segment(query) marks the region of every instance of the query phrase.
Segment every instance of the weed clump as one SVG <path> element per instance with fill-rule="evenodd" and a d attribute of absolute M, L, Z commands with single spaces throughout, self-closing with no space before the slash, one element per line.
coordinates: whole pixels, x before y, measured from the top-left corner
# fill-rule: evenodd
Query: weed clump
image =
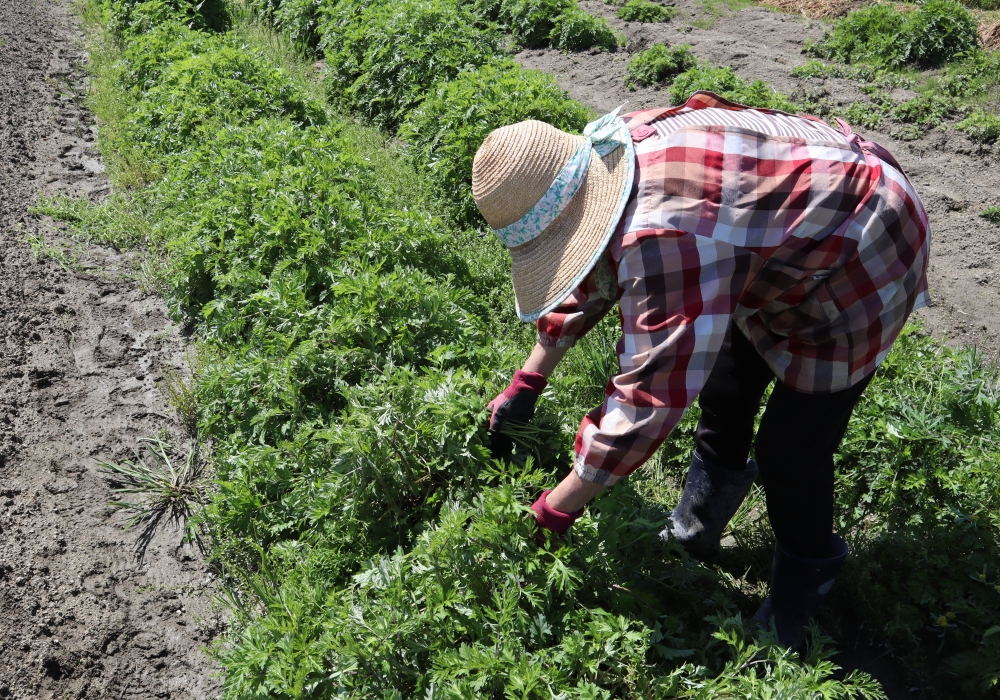
<path fill-rule="evenodd" d="M 625 21 L 648 23 L 666 22 L 673 18 L 677 12 L 676 7 L 660 5 L 649 0 L 629 0 L 616 13 L 617 17 Z"/>
<path fill-rule="evenodd" d="M 880 4 L 856 10 L 838 23 L 824 40 L 807 48 L 816 56 L 846 63 L 861 63 L 898 68 L 908 64 L 930 67 L 935 67 L 976 50 L 978 44 L 977 23 L 975 17 L 956 0 L 928 0 L 912 12 L 900 13 L 894 5 Z"/>
<path fill-rule="evenodd" d="M 471 196 L 470 182 L 473 157 L 479 145 L 493 129 L 527 119 L 544 121 L 571 133 L 579 133 L 592 117 L 590 111 L 570 100 L 550 76 L 538 71 L 526 71 L 508 58 L 461 73 L 455 80 L 439 84 L 418 108 L 411 113 L 399 132 L 417 163 L 427 164 L 438 191 L 450 199 L 457 219 L 463 223 L 476 224 L 482 222 Z"/>
<path fill-rule="evenodd" d="M 999 226 L 1000 226 L 1000 205 L 996 205 L 988 208 L 981 213 L 980 216 L 990 222 Z"/>
<path fill-rule="evenodd" d="M 704 90 L 713 92 L 726 99 L 746 106 L 795 112 L 795 107 L 784 94 L 776 92 L 765 82 L 758 80 L 748 83 L 741 79 L 730 67 L 713 68 L 705 66 L 696 66 L 685 71 L 676 77 L 671 87 L 671 99 L 674 104 L 682 104 L 695 92 Z"/>
<path fill-rule="evenodd" d="M 551 45 L 555 48 L 568 51 L 576 51 L 592 48 L 597 48 L 605 50 L 613 50 L 624 41 L 624 37 L 612 29 L 605 19 L 596 17 L 578 7 L 574 7 L 565 11 L 555 19 L 549 38 Z"/>
<path fill-rule="evenodd" d="M 558 17 L 575 7 L 575 3 L 570 0 L 503 0 L 498 6 L 496 14 L 502 26 L 513 34 L 518 42 L 529 48 L 536 48 L 548 45 Z M 488 17 L 495 12 L 486 12 Z"/>
<path fill-rule="evenodd" d="M 966 134 L 973 142 L 981 144 L 992 144 L 1000 140 L 1000 115 L 981 110 L 977 110 L 968 117 L 955 125 L 956 129 Z"/>
<path fill-rule="evenodd" d="M 925 93 L 911 99 L 895 107 L 892 111 L 892 115 L 901 122 L 928 127 L 940 126 L 955 112 L 956 108 L 954 100 L 934 93 Z"/>
<path fill-rule="evenodd" d="M 625 82 L 629 87 L 648 86 L 659 84 L 669 84 L 675 76 L 694 67 L 697 63 L 688 45 L 681 45 L 670 47 L 664 44 L 654 44 L 653 46 L 635 55 L 628 64 Z"/>

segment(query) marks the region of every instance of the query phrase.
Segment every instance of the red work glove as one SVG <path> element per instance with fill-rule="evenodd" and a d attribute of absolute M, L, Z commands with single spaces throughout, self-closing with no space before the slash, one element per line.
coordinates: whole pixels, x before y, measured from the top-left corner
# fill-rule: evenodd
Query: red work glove
<path fill-rule="evenodd" d="M 536 402 L 547 384 L 545 377 L 539 373 L 517 370 L 507 388 L 487 406 L 492 409 L 489 427 L 491 452 L 496 459 L 509 458 L 513 448 L 513 440 L 501 432 L 505 422 L 529 423 L 533 417 Z"/>
<path fill-rule="evenodd" d="M 551 490 L 545 490 L 531 508 L 535 513 L 538 525 L 558 534 L 564 534 L 583 513 L 583 508 L 573 513 L 563 513 L 554 509 L 547 504 L 547 497 Z"/>

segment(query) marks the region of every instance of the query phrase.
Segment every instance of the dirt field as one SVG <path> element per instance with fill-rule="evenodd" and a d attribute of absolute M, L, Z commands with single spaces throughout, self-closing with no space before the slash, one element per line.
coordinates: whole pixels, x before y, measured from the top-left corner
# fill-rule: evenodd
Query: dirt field
<path fill-rule="evenodd" d="M 99 196 L 109 188 L 94 146 L 94 128 L 82 109 L 81 38 L 65 1 L 0 3 L 0 341 L 0 668 L 0 698 L 103 698 L 203 698 L 216 696 L 220 682 L 203 650 L 218 630 L 219 621 L 209 605 L 210 576 L 196 549 L 181 547 L 178 532 L 160 533 L 140 570 L 133 559 L 134 534 L 121 531 L 121 518 L 106 507 L 111 497 L 95 461 L 126 458 L 139 437 L 179 430 L 156 387 L 163 367 L 183 364 L 185 343 L 168 320 L 163 302 L 115 274 L 126 263 L 110 251 L 81 249 L 76 266 L 35 260 L 25 235 L 58 236 L 25 213 L 39 192 Z"/>
<path fill-rule="evenodd" d="M 985 207 L 1000 204 L 1000 159 L 993 150 L 982 151 L 959 132 L 931 131 L 918 140 L 903 142 L 883 132 L 856 130 L 889 149 L 897 158 L 923 198 L 932 224 L 932 254 L 929 278 L 934 305 L 917 313 L 929 331 L 956 344 L 976 344 L 993 355 L 1000 346 L 1000 229 L 977 216 Z M 615 53 L 571 54 L 548 49 L 524 51 L 517 57 L 523 65 L 555 74 L 561 86 L 574 98 L 604 114 L 627 101 L 625 111 L 670 104 L 669 92 L 651 88 L 630 91 L 624 84 L 627 63 L 631 56 L 657 42 L 691 45 L 693 54 L 715 65 L 730 66 L 744 79 L 762 79 L 793 98 L 805 89 L 824 89 L 834 103 L 847 106 L 863 97 L 857 85 L 845 80 L 800 80 L 790 77 L 791 69 L 808 61 L 801 51 L 807 39 L 823 37 L 825 25 L 820 22 L 759 7 L 734 12 L 722 11 L 709 30 L 693 27 L 690 21 L 711 18 L 705 4 L 689 0 L 677 0 L 676 5 L 681 11 L 669 24 L 642 24 L 617 20 L 614 6 L 590 0 L 581 3 L 590 13 L 605 17 L 628 37 L 628 47 Z M 908 93 L 900 89 L 894 96 L 901 97 Z"/>

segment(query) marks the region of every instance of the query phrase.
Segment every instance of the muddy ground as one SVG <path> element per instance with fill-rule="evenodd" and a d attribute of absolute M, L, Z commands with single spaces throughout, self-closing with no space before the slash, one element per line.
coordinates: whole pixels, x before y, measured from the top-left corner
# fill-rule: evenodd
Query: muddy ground
<path fill-rule="evenodd" d="M 218 695 L 220 676 L 203 650 L 220 629 L 220 619 L 210 604 L 211 575 L 196 548 L 181 547 L 179 533 L 165 530 L 153 542 L 141 568 L 134 559 L 135 534 L 122 532 L 122 518 L 107 507 L 111 495 L 96 462 L 127 458 L 140 437 L 163 434 L 182 439 L 182 431 L 157 388 L 165 367 L 183 367 L 186 343 L 169 321 L 163 302 L 127 279 L 128 262 L 111 251 L 83 246 L 61 264 L 34 256 L 25 237 L 59 241 L 59 232 L 25 212 L 40 193 L 100 197 L 109 187 L 94 145 L 95 128 L 83 108 L 82 40 L 67 0 L 0 2 L 0 412 L 0 698 L 101 698 L 206 698 Z"/>
<path fill-rule="evenodd" d="M 529 50 L 517 55 L 523 65 L 552 73 L 570 96 L 604 114 L 627 101 L 625 111 L 670 104 L 669 90 L 653 88 L 631 90 L 624 85 L 627 64 L 631 56 L 655 43 L 689 44 L 697 57 L 715 65 L 732 67 L 742 78 L 767 80 L 778 90 L 799 99 L 808 89 L 845 108 L 853 102 L 866 99 L 856 83 L 839 79 L 797 79 L 790 76 L 791 69 L 808 61 L 802 50 L 807 40 L 822 38 L 828 24 L 758 6 L 736 12 L 725 11 L 718 0 L 675 0 L 680 13 L 669 23 L 647 24 L 621 21 L 615 17 L 616 7 L 594 0 L 580 2 L 590 13 L 607 18 L 613 27 L 626 33 L 627 47 L 614 53 L 564 53 L 554 50 Z M 981 149 L 957 131 L 929 130 L 919 139 L 906 141 L 885 132 L 855 129 L 892 151 L 917 188 L 929 213 L 932 229 L 932 252 L 929 279 L 934 306 L 916 313 L 930 332 L 955 344 L 976 344 L 993 356 L 1000 346 L 1000 228 L 977 216 L 986 207 L 1000 204 L 1000 157 L 994 149 Z M 892 95 L 899 99 L 916 94 L 897 89 Z M 713 5 L 721 15 L 711 21 Z M 694 27 L 712 22 L 708 29 Z"/>

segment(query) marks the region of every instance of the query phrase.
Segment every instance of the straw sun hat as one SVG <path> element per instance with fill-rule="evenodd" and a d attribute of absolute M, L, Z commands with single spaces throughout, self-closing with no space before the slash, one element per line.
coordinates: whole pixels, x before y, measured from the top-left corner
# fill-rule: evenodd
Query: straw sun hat
<path fill-rule="evenodd" d="M 541 121 L 530 120 L 497 129 L 487 137 L 475 155 L 472 181 L 474 200 L 483 216 L 511 252 L 513 284 L 518 314 L 522 321 L 533 321 L 560 305 L 590 272 L 601 257 L 619 221 L 630 193 L 635 167 L 635 155 L 628 129 L 616 111 L 588 125 L 583 136 L 574 136 Z"/>

